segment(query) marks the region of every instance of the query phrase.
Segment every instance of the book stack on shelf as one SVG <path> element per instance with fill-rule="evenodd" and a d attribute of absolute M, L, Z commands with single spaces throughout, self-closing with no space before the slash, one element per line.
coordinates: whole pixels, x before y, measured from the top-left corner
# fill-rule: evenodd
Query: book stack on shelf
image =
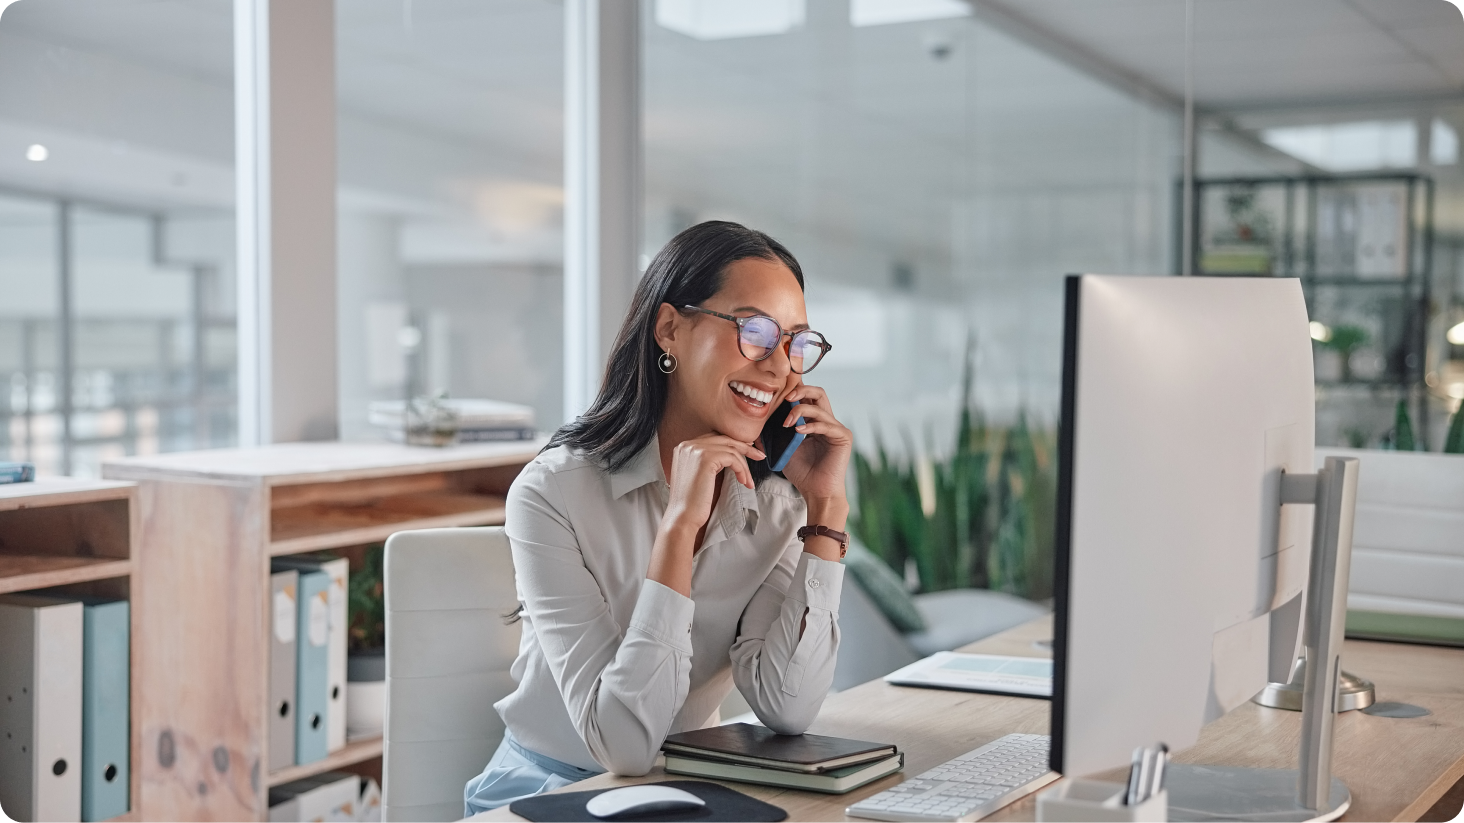
<path fill-rule="evenodd" d="M 35 478 L 35 467 L 33 463 L 27 462 L 0 461 L 0 484 L 11 484 L 32 482 Z"/>
<path fill-rule="evenodd" d="M 841 794 L 903 769 L 904 756 L 895 746 L 812 734 L 780 735 L 764 727 L 746 723 L 738 723 L 669 735 L 663 747 L 667 773 L 786 787 L 835 794 Z"/>
<path fill-rule="evenodd" d="M 132 484 L 53 478 L 0 485 L 0 810 L 15 820 L 102 821 L 130 816 L 136 795 L 133 673 L 131 584 L 135 489 Z"/>
<path fill-rule="evenodd" d="M 456 442 L 471 443 L 531 440 L 537 436 L 534 411 L 530 406 L 485 399 L 445 399 L 430 401 L 450 413 L 456 422 Z M 407 423 L 407 402 L 399 401 L 374 401 L 369 405 L 368 418 L 370 424 L 380 428 L 392 442 L 404 442 Z"/>

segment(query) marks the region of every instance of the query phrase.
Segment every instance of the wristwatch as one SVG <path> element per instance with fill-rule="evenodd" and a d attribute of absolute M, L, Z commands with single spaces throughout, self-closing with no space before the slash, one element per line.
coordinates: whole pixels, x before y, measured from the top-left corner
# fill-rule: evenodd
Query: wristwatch
<path fill-rule="evenodd" d="M 796 533 L 800 541 L 806 542 L 806 538 L 810 536 L 825 536 L 836 540 L 840 545 L 840 560 L 844 558 L 847 552 L 848 534 L 822 525 L 802 526 Z"/>

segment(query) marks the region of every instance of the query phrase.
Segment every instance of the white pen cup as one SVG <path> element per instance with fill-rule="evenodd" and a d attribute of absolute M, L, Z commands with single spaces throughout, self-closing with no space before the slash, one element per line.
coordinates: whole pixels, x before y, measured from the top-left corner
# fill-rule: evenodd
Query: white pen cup
<path fill-rule="evenodd" d="M 1138 823 L 1161 823 L 1167 819 L 1167 792 L 1162 790 L 1137 805 L 1123 805 L 1126 787 L 1122 784 L 1076 779 L 1063 779 L 1037 796 L 1037 820 L 1046 823 L 1107 823 L 1111 821 L 1134 821 Z"/>

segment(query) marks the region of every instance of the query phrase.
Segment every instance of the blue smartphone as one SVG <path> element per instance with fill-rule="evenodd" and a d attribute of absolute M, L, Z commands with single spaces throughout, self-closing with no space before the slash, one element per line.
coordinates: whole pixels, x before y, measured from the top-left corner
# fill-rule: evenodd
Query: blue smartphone
<path fill-rule="evenodd" d="M 782 425 L 797 404 L 785 400 L 769 417 L 764 426 L 761 437 L 767 464 L 772 471 L 778 472 L 785 468 L 794 452 L 803 441 L 805 436 L 791 427 L 786 427 Z M 800 416 L 793 426 L 803 425 L 805 419 Z"/>

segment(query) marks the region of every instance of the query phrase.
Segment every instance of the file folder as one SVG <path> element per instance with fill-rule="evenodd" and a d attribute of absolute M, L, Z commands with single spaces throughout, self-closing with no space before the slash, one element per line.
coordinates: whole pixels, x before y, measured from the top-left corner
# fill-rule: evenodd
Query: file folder
<path fill-rule="evenodd" d="M 347 724 L 346 695 L 348 649 L 348 603 L 349 559 L 328 557 L 288 557 L 276 559 L 277 567 L 290 567 L 305 571 L 322 571 L 330 576 L 330 586 L 327 600 L 329 608 L 328 669 L 327 748 L 331 753 L 345 747 Z"/>
<path fill-rule="evenodd" d="M 82 732 L 81 767 L 81 820 L 102 821 L 124 814 L 129 810 L 130 736 L 130 686 L 129 631 L 130 605 L 128 601 L 83 601 Z"/>
<path fill-rule="evenodd" d="M 328 754 L 327 721 L 328 701 L 329 598 L 330 576 L 322 571 L 301 571 L 299 575 L 299 601 L 298 605 L 295 752 L 296 763 L 302 765 L 324 759 Z"/>
<path fill-rule="evenodd" d="M 268 765 L 270 772 L 295 765 L 295 738 L 298 600 L 298 572 L 292 569 L 276 570 L 271 576 L 270 611 L 271 618 L 269 676 Z"/>
<path fill-rule="evenodd" d="M 79 821 L 81 810 L 83 607 L 80 602 L 33 595 L 0 595 L 0 688 L 0 789 L 0 808 L 17 821 Z"/>

